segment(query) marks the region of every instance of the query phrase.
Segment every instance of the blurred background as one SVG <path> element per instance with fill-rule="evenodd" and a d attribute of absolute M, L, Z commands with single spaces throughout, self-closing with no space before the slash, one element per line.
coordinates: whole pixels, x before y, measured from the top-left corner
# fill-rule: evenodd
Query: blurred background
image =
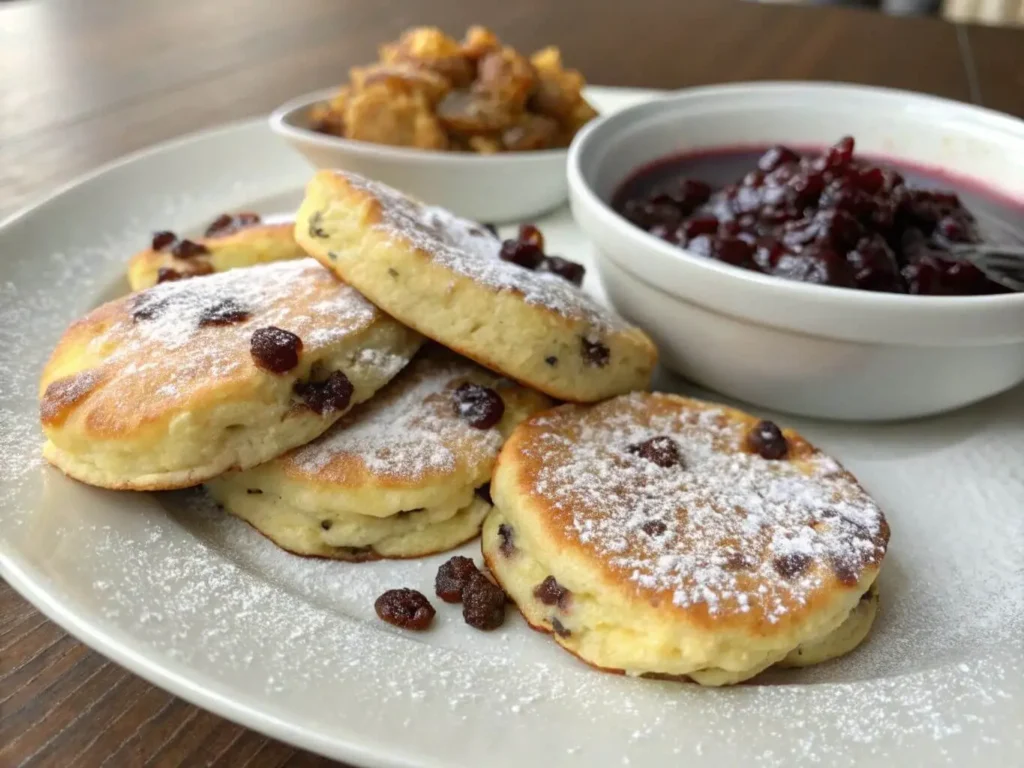
<path fill-rule="evenodd" d="M 760 0 L 764 2 L 787 2 L 820 5 L 840 5 L 873 8 L 889 13 L 903 15 L 931 15 L 944 17 L 952 21 L 959 21 L 1008 26 L 1024 26 L 1024 0 Z"/>

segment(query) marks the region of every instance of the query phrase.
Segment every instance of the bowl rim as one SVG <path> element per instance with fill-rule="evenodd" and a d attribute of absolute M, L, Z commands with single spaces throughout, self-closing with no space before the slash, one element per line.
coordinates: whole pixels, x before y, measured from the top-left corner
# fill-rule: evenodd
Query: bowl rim
<path fill-rule="evenodd" d="M 953 110 L 968 118 L 971 125 L 988 128 L 1024 145 L 1024 121 L 994 110 L 941 97 L 890 88 L 842 83 L 805 81 L 752 81 L 680 89 L 656 100 L 636 104 L 610 114 L 598 116 L 578 132 L 569 148 L 567 172 L 573 204 L 585 205 L 620 237 L 627 238 L 640 247 L 651 249 L 690 268 L 704 270 L 707 276 L 741 281 L 752 289 L 760 288 L 774 292 L 782 298 L 842 301 L 869 309 L 888 309 L 899 310 L 929 308 L 932 312 L 942 308 L 952 310 L 1009 308 L 1024 305 L 1024 292 L 992 295 L 957 296 L 901 294 L 849 289 L 790 280 L 745 269 L 704 257 L 670 244 L 631 224 L 598 195 L 587 180 L 581 157 L 593 146 L 614 137 L 621 126 L 661 112 L 677 110 L 690 102 L 721 97 L 732 98 L 753 94 L 772 94 L 798 96 L 842 95 L 912 103 L 939 109 Z M 637 270 L 609 255 L 622 268 L 638 277 Z"/>
<path fill-rule="evenodd" d="M 395 146 L 344 138 L 321 133 L 297 124 L 295 118 L 316 104 L 325 101 L 338 92 L 338 85 L 294 97 L 278 107 L 269 116 L 269 126 L 273 132 L 290 140 L 332 149 L 359 156 L 401 160 L 405 162 L 424 164 L 444 162 L 461 165 L 495 166 L 510 162 L 537 163 L 564 162 L 569 152 L 569 147 L 515 152 L 502 152 L 490 154 L 468 153 Z"/>

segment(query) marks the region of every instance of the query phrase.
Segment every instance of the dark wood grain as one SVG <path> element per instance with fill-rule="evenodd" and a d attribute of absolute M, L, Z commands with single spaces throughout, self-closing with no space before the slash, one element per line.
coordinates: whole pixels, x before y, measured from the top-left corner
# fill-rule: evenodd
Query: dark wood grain
<path fill-rule="evenodd" d="M 1017 116 L 1024 116 L 1024 29 L 973 26 L 964 28 L 963 37 L 965 41 L 967 64 L 977 76 L 980 101 L 986 106 Z"/>
<path fill-rule="evenodd" d="M 0 4 L 0 216 L 103 162 L 158 141 L 233 119 L 264 113 L 290 96 L 339 82 L 350 65 L 372 58 L 377 43 L 414 24 L 433 23 L 455 33 L 473 21 L 488 24 L 515 46 L 532 48 L 556 41 L 569 62 L 600 84 L 670 88 L 747 79 L 823 79 L 892 86 L 978 102 L 1024 116 L 1024 32 L 959 28 L 932 20 L 891 19 L 867 12 L 732 3 L 727 0 L 491 0 L 487 2 L 399 0 L 17 0 Z M 202 765 L 261 768 L 334 765 L 195 708 L 128 673 L 64 634 L 0 581 L 0 766 L 151 766 Z"/>
<path fill-rule="evenodd" d="M 290 0 L 286 3 L 239 0 L 159 2 L 155 0 L 96 0 L 85 2 L 39 0 L 0 7 L 0 72 L 6 83 L 0 94 L 0 210 L 20 204 L 33 192 L 48 189 L 103 162 L 171 136 L 267 111 L 292 95 L 337 83 L 352 65 L 374 56 L 376 44 L 413 24 L 432 22 L 455 32 L 475 20 L 490 24 L 514 45 L 530 48 L 557 40 L 569 62 L 600 84 L 671 88 L 736 80 L 809 78 L 892 85 L 968 100 L 970 93 L 952 25 L 925 19 L 892 20 L 869 12 L 731 3 L 726 0 L 578 0 L 466 3 L 461 0 Z"/>

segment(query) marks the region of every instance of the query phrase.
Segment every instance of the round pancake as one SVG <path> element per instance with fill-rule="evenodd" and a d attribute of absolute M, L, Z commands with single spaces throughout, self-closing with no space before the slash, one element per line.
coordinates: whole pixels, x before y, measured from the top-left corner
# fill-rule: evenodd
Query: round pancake
<path fill-rule="evenodd" d="M 211 493 L 228 511 L 245 520 L 285 549 L 301 554 L 348 559 L 419 556 L 450 549 L 475 536 L 490 505 L 484 491 L 504 439 L 520 421 L 552 405 L 548 398 L 494 374 L 433 344 L 429 346 L 377 396 L 351 411 L 318 440 L 247 471 L 229 473 L 207 483 Z M 504 403 L 504 414 L 494 426 L 484 429 L 475 428 L 455 411 L 454 392 L 468 382 L 495 390 Z"/>
<path fill-rule="evenodd" d="M 551 273 L 528 270 L 499 258 L 501 242 L 484 228 L 441 209 L 422 205 L 388 186 L 345 172 L 321 171 L 311 180 L 296 219 L 295 238 L 304 249 L 390 314 L 412 328 L 491 369 L 561 400 L 588 402 L 648 387 L 657 352 L 649 338 L 566 280 Z"/>
<path fill-rule="evenodd" d="M 765 459 L 748 448 L 748 435 L 759 420 L 735 409 L 671 395 L 636 393 L 590 407 L 562 406 L 526 421 L 511 435 L 499 458 L 491 486 L 495 507 L 483 526 L 482 547 L 488 566 L 532 626 L 554 632 L 558 644 L 595 666 L 634 675 L 688 677 L 707 686 L 739 682 L 830 635 L 843 625 L 876 578 L 890 536 L 884 515 L 846 470 L 790 430 L 783 431 L 789 451 L 782 459 Z M 651 452 L 641 447 L 654 438 L 663 450 Z"/>
<path fill-rule="evenodd" d="M 294 221 L 270 224 L 261 222 L 256 214 L 236 214 L 234 224 L 215 228 L 216 224 L 230 214 L 226 214 L 212 224 L 205 237 L 192 239 L 194 243 L 203 247 L 206 252 L 185 258 L 175 256 L 173 244 L 157 251 L 151 247 L 134 255 L 128 264 L 128 280 L 132 291 L 139 291 L 165 281 L 197 276 L 265 263 L 304 258 L 306 254 L 294 239 Z"/>
<path fill-rule="evenodd" d="M 312 406 L 317 385 L 339 370 L 348 379 L 353 389 L 348 407 L 365 400 L 397 374 L 418 349 L 422 337 L 394 321 L 310 258 L 242 269 L 160 285 L 101 306 L 68 328 L 45 367 L 40 384 L 41 420 L 47 439 L 43 456 L 67 474 L 86 483 L 116 489 L 158 490 L 195 485 L 233 467 L 249 468 L 319 436 L 346 412 L 342 400 Z M 254 331 L 272 325 L 297 335 L 303 344 L 296 367 L 284 373 L 272 373 L 256 366 L 250 349 Z"/>

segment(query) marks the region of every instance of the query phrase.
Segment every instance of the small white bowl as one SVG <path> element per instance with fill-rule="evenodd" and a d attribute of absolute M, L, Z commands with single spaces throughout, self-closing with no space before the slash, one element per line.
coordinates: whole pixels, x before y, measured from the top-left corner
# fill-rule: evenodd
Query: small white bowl
<path fill-rule="evenodd" d="M 567 194 L 565 171 L 567 149 L 558 149 L 484 155 L 395 147 L 326 135 L 311 129 L 309 119 L 311 107 L 330 99 L 338 89 L 332 88 L 299 97 L 279 107 L 270 117 L 270 128 L 286 140 L 317 168 L 348 170 L 384 182 L 428 203 L 444 207 L 463 217 L 486 223 L 511 223 L 533 218 L 564 204 Z"/>
<path fill-rule="evenodd" d="M 691 254 L 631 225 L 607 205 L 615 189 L 634 169 L 659 158 L 701 148 L 780 143 L 827 146 L 843 135 L 854 135 L 858 152 L 884 155 L 978 179 L 988 187 L 1016 199 L 1024 199 L 1024 122 L 992 111 L 927 96 L 884 89 L 829 84 L 756 83 L 692 89 L 599 119 L 580 132 L 569 151 L 570 204 L 578 224 L 596 247 L 598 269 L 613 304 L 654 336 L 666 366 L 698 384 L 761 406 L 802 415 L 845 420 L 888 420 L 922 416 L 958 408 L 1024 382 L 1024 294 L 968 297 L 910 296 L 825 287 L 775 278 Z"/>

